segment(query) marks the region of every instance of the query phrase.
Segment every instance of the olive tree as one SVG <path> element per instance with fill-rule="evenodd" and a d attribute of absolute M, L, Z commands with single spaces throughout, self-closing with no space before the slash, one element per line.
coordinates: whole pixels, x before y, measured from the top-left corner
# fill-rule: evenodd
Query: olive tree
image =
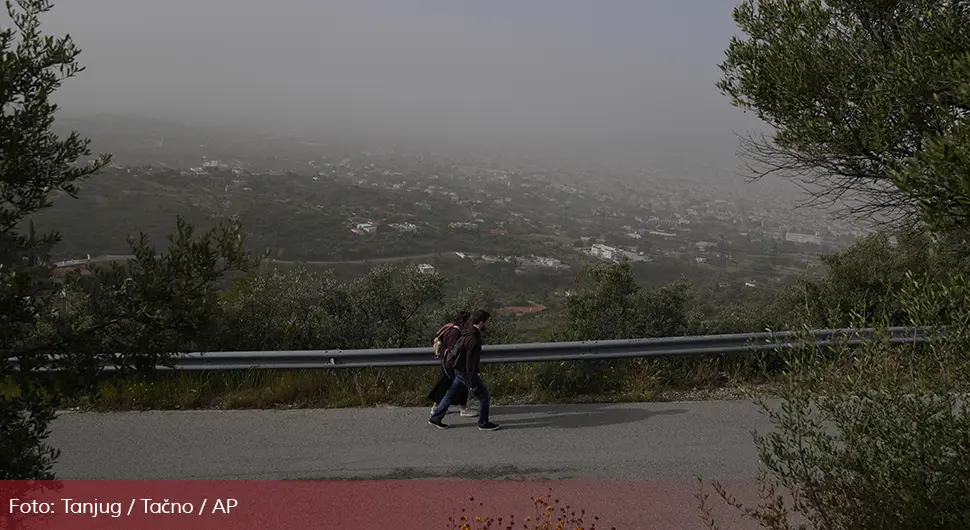
<path fill-rule="evenodd" d="M 952 117 L 952 126 L 944 130 L 938 131 L 926 138 L 921 150 L 897 165 L 893 174 L 895 184 L 919 205 L 926 221 L 934 228 L 945 231 L 965 232 L 970 226 L 970 51 L 955 61 L 956 73 L 948 89 L 936 94 L 935 101 L 940 112 Z"/>
<path fill-rule="evenodd" d="M 772 424 L 771 431 L 757 434 L 755 440 L 761 466 L 759 503 L 741 503 L 717 482 L 713 483 L 717 494 L 763 528 L 774 530 L 841 530 L 868 529 L 905 530 L 916 528 L 963 529 L 970 519 L 970 408 L 965 394 L 970 378 L 970 281 L 959 273 L 935 280 L 911 273 L 900 290 L 899 303 L 914 326 L 944 327 L 942 332 L 930 332 L 928 344 L 903 346 L 891 344 L 889 333 L 882 333 L 854 348 L 838 344 L 827 347 L 821 356 L 806 337 L 804 348 L 788 356 L 777 390 L 780 403 L 763 400 L 760 405 Z M 710 528 L 718 528 L 717 519 L 711 516 L 706 492 L 698 492 Z"/>
<path fill-rule="evenodd" d="M 413 267 L 399 267 L 380 265 L 359 278 L 348 282 L 337 281 L 331 272 L 313 272 L 302 268 L 290 271 L 274 270 L 237 279 L 232 289 L 224 295 L 222 304 L 224 324 L 217 334 L 218 343 L 213 345 L 223 349 L 255 350 L 260 349 L 352 349 L 419 346 L 429 344 L 435 327 L 429 319 L 434 309 L 442 303 L 444 281 L 440 276 L 423 274 Z"/>
<path fill-rule="evenodd" d="M 134 258 L 123 264 L 93 270 L 93 275 L 54 279 L 48 253 L 60 239 L 57 233 L 37 234 L 30 220 L 33 214 L 53 206 L 55 195 L 77 197 L 83 183 L 111 160 L 108 155 L 90 158 L 89 141 L 75 132 L 63 139 L 51 131 L 57 109 L 50 98 L 63 82 L 83 70 L 77 59 L 80 52 L 69 36 L 55 39 L 40 32 L 40 17 L 52 8 L 48 0 L 20 0 L 5 3 L 13 27 L 0 29 L 0 354 L 0 479 L 51 479 L 58 451 L 46 442 L 56 409 L 65 396 L 73 396 L 92 388 L 102 370 L 109 364 L 121 371 L 150 371 L 176 354 L 195 348 L 213 321 L 218 282 L 226 271 L 246 269 L 252 264 L 238 224 L 224 224 L 204 234 L 195 234 L 193 227 L 180 219 L 166 249 L 157 249 L 144 235 L 130 241 Z"/>
<path fill-rule="evenodd" d="M 948 183 L 896 175 L 910 160 L 917 176 L 932 170 L 951 172 L 953 167 L 941 161 L 944 139 L 953 133 L 965 136 L 966 94 L 957 90 L 968 81 L 960 61 L 970 49 L 970 2 L 947 0 L 744 0 L 732 14 L 743 35 L 732 39 L 721 67 L 724 76 L 716 85 L 737 107 L 753 112 L 771 128 L 771 134 L 746 136 L 741 143 L 752 179 L 774 174 L 790 178 L 810 191 L 810 204 L 840 204 L 844 215 L 895 220 L 913 219 L 923 202 L 944 211 L 955 203 L 940 198 L 951 194 Z"/>
<path fill-rule="evenodd" d="M 830 276 L 805 291 L 810 315 L 804 327 L 831 320 L 859 327 L 872 324 L 883 333 L 852 348 L 829 344 L 822 350 L 806 335 L 801 350 L 787 354 L 777 391 L 781 404 L 762 403 L 774 429 L 755 438 L 762 467 L 762 502 L 754 508 L 740 504 L 719 487 L 719 494 L 766 529 L 965 528 L 970 520 L 970 437 L 970 414 L 964 394 L 970 378 L 970 311 L 970 287 L 965 274 L 967 181 L 968 53 L 970 49 L 970 3 L 957 0 L 744 0 L 733 14 L 745 36 L 731 41 L 719 86 L 740 107 L 756 112 L 775 131 L 771 137 L 749 137 L 743 144 L 756 177 L 777 173 L 794 178 L 812 189 L 814 200 L 848 201 L 848 214 L 918 221 L 894 243 L 886 236 L 870 237 L 846 251 L 825 258 Z M 902 346 L 890 340 L 887 324 L 919 326 L 929 330 L 927 344 Z"/>

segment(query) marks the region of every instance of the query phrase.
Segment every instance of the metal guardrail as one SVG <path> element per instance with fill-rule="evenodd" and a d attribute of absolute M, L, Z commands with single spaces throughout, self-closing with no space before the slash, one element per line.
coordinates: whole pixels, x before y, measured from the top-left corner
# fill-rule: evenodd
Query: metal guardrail
<path fill-rule="evenodd" d="M 796 332 L 755 333 L 618 340 L 492 345 L 483 346 L 482 363 L 510 363 L 552 361 L 689 356 L 708 356 L 735 353 L 752 353 L 792 349 L 804 344 L 808 335 Z M 428 347 L 391 349 L 226 352 L 192 353 L 176 356 L 173 367 L 159 366 L 159 370 L 202 371 L 219 371 L 253 369 L 314 369 L 431 366 L 439 364 Z M 836 344 L 855 346 L 881 336 L 875 329 L 834 329 L 813 331 L 815 348 L 820 348 Z M 927 342 L 929 338 L 926 330 L 921 328 L 897 327 L 883 331 L 890 344 L 910 344 Z"/>

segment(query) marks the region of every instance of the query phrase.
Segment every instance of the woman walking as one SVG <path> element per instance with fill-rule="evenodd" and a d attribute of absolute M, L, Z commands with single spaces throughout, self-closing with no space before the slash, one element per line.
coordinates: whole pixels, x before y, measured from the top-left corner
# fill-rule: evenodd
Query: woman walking
<path fill-rule="evenodd" d="M 470 317 L 470 313 L 462 310 L 451 322 L 441 327 L 433 340 L 436 344 L 435 353 L 436 357 L 440 357 L 441 362 L 438 380 L 427 398 L 433 402 L 432 411 L 448 392 L 452 385 L 454 378 L 454 374 L 449 374 L 446 370 L 444 364 L 446 353 L 452 349 L 461 336 L 462 330 Z M 455 394 L 453 403 L 459 406 L 461 417 L 474 417 L 478 415 L 477 411 L 468 408 L 467 404 L 468 398 L 468 389 L 464 386 Z"/>

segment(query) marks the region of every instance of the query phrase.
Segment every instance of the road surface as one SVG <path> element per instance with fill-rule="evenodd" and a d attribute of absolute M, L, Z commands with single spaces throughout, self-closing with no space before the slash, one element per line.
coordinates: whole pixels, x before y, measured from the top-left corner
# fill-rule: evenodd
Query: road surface
<path fill-rule="evenodd" d="M 767 431 L 767 420 L 753 403 L 731 402 L 665 403 L 493 407 L 492 419 L 503 427 L 491 433 L 475 429 L 475 420 L 450 413 L 446 420 L 453 428 L 441 431 L 427 424 L 428 408 L 382 408 L 366 409 L 99 413 L 64 413 L 55 421 L 51 442 L 64 451 L 55 469 L 61 479 L 355 479 L 362 480 L 471 479 L 467 488 L 482 493 L 479 480 L 552 480 L 560 491 L 574 491 L 573 506 L 586 502 L 615 516 L 624 528 L 700 528 L 693 496 L 697 474 L 741 486 L 743 498 L 749 498 L 758 463 L 750 431 Z M 421 499 L 434 505 L 435 488 L 460 491 L 453 481 L 429 480 L 418 482 Z M 491 489 L 495 497 L 502 498 L 501 488 L 523 488 L 522 483 L 502 482 Z M 413 502 L 400 502 L 401 510 L 417 510 Z M 368 481 L 346 487 L 367 488 Z M 642 523 L 643 516 L 657 519 L 649 524 Z M 736 523 L 725 528 L 742 528 Z"/>
<path fill-rule="evenodd" d="M 302 264 L 318 266 L 375 263 L 382 263 L 435 257 L 437 254 L 444 255 L 454 254 L 454 251 L 442 251 L 437 253 L 433 252 L 400 256 L 378 257 L 373 257 L 365 259 L 349 260 L 320 261 L 308 260 L 284 260 L 267 258 L 262 261 L 265 263 L 294 264 Z M 129 259 L 133 259 L 135 255 L 106 255 L 93 257 L 89 260 L 84 260 L 85 263 L 98 263 L 118 261 L 125 261 Z"/>
<path fill-rule="evenodd" d="M 362 409 L 144 412 L 88 414 L 65 413 L 55 423 L 51 441 L 64 451 L 56 469 L 61 478 L 128 479 L 344 479 L 461 477 L 479 479 L 519 478 L 680 479 L 701 475 L 722 478 L 752 478 L 758 465 L 750 431 L 768 426 L 756 406 L 742 401 L 716 402 L 493 407 L 492 418 L 503 427 L 495 432 L 478 432 L 474 420 L 449 414 L 447 421 L 453 428 L 441 431 L 426 423 L 429 408 L 384 408 Z"/>

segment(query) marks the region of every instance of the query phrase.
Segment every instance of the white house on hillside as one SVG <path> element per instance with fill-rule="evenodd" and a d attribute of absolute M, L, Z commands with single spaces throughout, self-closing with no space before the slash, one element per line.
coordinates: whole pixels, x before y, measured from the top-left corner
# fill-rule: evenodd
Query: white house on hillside
<path fill-rule="evenodd" d="M 602 244 L 593 244 L 590 250 L 591 255 L 608 260 L 617 261 L 621 258 L 618 249 Z"/>
<path fill-rule="evenodd" d="M 357 229 L 359 232 L 374 233 L 377 231 L 377 226 L 373 224 L 369 223 L 362 223 L 357 225 Z"/>

